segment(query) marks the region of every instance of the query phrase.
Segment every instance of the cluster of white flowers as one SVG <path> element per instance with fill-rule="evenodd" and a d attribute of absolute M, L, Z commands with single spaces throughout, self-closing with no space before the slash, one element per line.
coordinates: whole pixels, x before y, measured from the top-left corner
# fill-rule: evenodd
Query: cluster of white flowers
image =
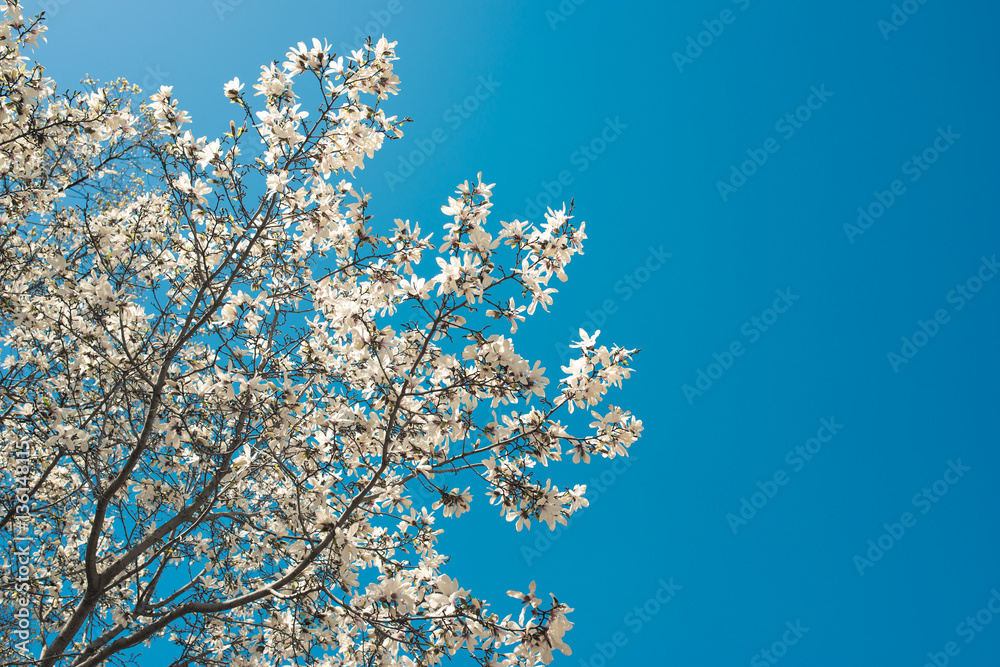
<path fill-rule="evenodd" d="M 317 39 L 290 49 L 285 62 L 264 66 L 248 100 L 238 78 L 221 88 L 239 114 L 217 138 L 195 137 L 170 85 L 137 102 L 138 89 L 121 80 L 80 94 L 57 96 L 55 86 L 21 52 L 35 44 L 44 27 L 9 0 L 0 23 L 0 281 L 0 421 L 0 470 L 10 471 L 19 452 L 29 451 L 37 464 L 30 491 L 39 551 L 31 566 L 30 602 L 41 624 L 44 666 L 111 664 L 159 637 L 168 637 L 190 655 L 222 656 L 235 667 L 283 664 L 307 653 L 320 665 L 427 665 L 464 650 L 485 666 L 548 664 L 571 625 L 566 604 L 520 594 L 520 617 L 500 616 L 441 570 L 448 558 L 436 551 L 438 515 L 459 518 L 484 494 L 519 531 L 537 522 L 553 528 L 587 505 L 585 486 L 559 487 L 535 472 L 571 452 L 574 462 L 625 455 L 642 430 L 642 423 L 622 408 L 596 409 L 610 389 L 629 377 L 634 350 L 600 346 L 585 332 L 559 383 L 551 384 L 540 364 L 520 355 L 511 336 L 526 316 L 547 308 L 586 236 L 565 207 L 546 211 L 544 222 L 490 221 L 494 183 L 464 182 L 447 201 L 440 244 L 416 222 L 397 220 L 382 236 L 367 213 L 369 197 L 347 179 L 390 138 L 402 136 L 401 123 L 379 106 L 398 90 L 394 46 L 384 38 L 344 57 Z M 556 413 L 591 412 L 590 430 L 577 434 Z M 434 499 L 428 508 L 413 501 L 418 489 Z"/>

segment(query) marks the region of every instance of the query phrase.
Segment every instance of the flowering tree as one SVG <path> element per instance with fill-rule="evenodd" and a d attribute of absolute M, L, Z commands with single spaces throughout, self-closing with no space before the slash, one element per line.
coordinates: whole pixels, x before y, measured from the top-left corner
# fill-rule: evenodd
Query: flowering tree
<path fill-rule="evenodd" d="M 16 0 L 8 1 L 0 30 L 0 147 L 0 346 L 0 452 L 5 493 L 0 519 L 4 537 L 1 624 L 20 642 L 7 649 L 6 661 L 48 666 L 124 664 L 161 637 L 180 652 L 173 665 L 426 665 L 465 649 L 484 666 L 548 664 L 570 626 L 567 604 L 514 591 L 513 615 L 501 616 L 440 570 L 448 559 L 436 551 L 435 511 L 455 518 L 470 509 L 474 487 L 520 529 L 538 521 L 553 527 L 587 504 L 584 487 L 558 488 L 539 479 L 536 468 L 571 452 L 575 463 L 624 455 L 643 427 L 629 412 L 608 405 L 581 435 L 572 435 L 557 413 L 598 407 L 609 387 L 628 377 L 633 350 L 602 347 L 586 334 L 553 393 L 541 367 L 520 356 L 505 331 L 552 301 L 551 277 L 566 280 L 565 268 L 586 237 L 565 208 L 547 213 L 541 226 L 515 220 L 487 231 L 493 184 L 465 182 L 447 202 L 443 237 L 437 244 L 414 223 L 399 220 L 381 236 L 369 225 L 368 198 L 347 180 L 403 123 L 379 107 L 397 88 L 394 45 L 383 38 L 343 58 L 318 41 L 292 48 L 285 63 L 264 66 L 250 96 L 236 78 L 223 88 L 238 113 L 223 136 L 209 141 L 181 128 L 191 120 L 165 86 L 140 104 L 137 89 L 123 80 L 64 95 L 22 54 L 45 30 L 40 18 L 25 18 Z"/>

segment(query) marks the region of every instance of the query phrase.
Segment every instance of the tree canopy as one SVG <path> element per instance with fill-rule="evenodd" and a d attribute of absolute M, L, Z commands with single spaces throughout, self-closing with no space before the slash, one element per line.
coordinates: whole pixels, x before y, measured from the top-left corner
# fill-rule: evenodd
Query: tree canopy
<path fill-rule="evenodd" d="M 554 387 L 539 364 L 519 355 L 512 339 L 520 321 L 547 306 L 586 237 L 567 206 L 545 212 L 544 221 L 489 221 L 493 183 L 466 180 L 447 201 L 441 239 L 405 219 L 376 234 L 366 194 L 349 181 L 387 140 L 401 137 L 404 121 L 381 107 L 397 90 L 395 43 L 381 38 L 350 54 L 335 55 L 325 42 L 298 43 L 282 61 L 264 65 L 250 91 L 237 78 L 221 87 L 236 113 L 225 132 L 210 140 L 184 128 L 191 120 L 167 85 L 145 98 L 128 81 L 86 82 L 84 92 L 62 92 L 26 54 L 44 32 L 43 20 L 24 16 L 17 2 L 7 2 L 0 28 L 0 346 L 0 453 L 4 480 L 3 623 L 18 642 L 4 648 L 6 663 L 86 666 L 127 663 L 158 640 L 178 647 L 177 665 L 430 665 L 463 649 L 484 665 L 548 664 L 571 626 L 566 603 L 512 590 L 511 609 L 497 612 L 443 571 L 448 558 L 435 549 L 440 515 L 460 517 L 480 494 L 520 530 L 537 522 L 552 528 L 586 505 L 585 485 L 558 488 L 540 472 L 550 461 L 624 457 L 643 426 L 628 410 L 604 403 L 608 388 L 628 379 L 635 350 L 601 346 L 585 332 Z M 589 411 L 593 420 L 582 434 L 564 422 L 574 410 Z"/>

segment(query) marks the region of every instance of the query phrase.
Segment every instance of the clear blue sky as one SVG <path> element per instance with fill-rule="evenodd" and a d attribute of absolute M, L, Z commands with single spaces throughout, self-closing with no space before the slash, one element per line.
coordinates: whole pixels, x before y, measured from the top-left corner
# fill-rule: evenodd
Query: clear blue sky
<path fill-rule="evenodd" d="M 533 543 L 543 532 L 516 533 L 478 496 L 473 515 L 446 522 L 442 545 L 461 584 L 502 605 L 506 588 L 524 588 L 532 578 L 575 608 L 571 658 L 557 658 L 556 665 L 925 665 L 993 666 L 1000 651 L 1000 593 L 997 472 L 1000 280 L 991 280 L 999 256 L 996 83 L 1000 8 L 994 3 L 900 2 L 824 3 L 700 0 L 683 3 L 562 1 L 525 1 L 481 3 L 425 0 L 293 2 L 182 0 L 169 3 L 51 1 L 49 43 L 40 53 L 50 75 L 70 87 L 87 72 L 104 80 L 120 75 L 153 88 L 165 82 L 193 115 L 195 136 L 223 133 L 233 109 L 220 93 L 228 79 L 254 80 L 261 64 L 283 57 L 289 45 L 316 36 L 339 46 L 367 30 L 397 40 L 402 93 L 386 108 L 415 118 L 404 139 L 386 146 L 358 179 L 372 194 L 375 215 L 419 220 L 425 229 L 440 227 L 440 207 L 457 184 L 481 171 L 494 188 L 498 217 L 525 216 L 548 190 L 575 201 L 590 238 L 551 310 L 519 330 L 521 351 L 553 370 L 571 330 L 599 325 L 602 341 L 643 348 L 635 378 L 613 400 L 643 417 L 646 429 L 628 468 L 562 466 L 552 471 L 557 482 L 603 477 L 610 482 L 588 510 L 552 543 Z"/>

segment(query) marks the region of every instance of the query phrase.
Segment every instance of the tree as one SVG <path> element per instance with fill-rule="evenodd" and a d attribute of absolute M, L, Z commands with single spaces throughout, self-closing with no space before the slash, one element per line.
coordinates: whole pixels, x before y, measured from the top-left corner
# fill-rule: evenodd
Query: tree
<path fill-rule="evenodd" d="M 140 103 L 137 88 L 122 80 L 64 94 L 21 54 L 43 34 L 42 17 L 24 18 L 17 1 L 8 1 L 1 25 L 0 214 L 2 225 L 0 324 L 0 410 L 4 485 L 3 622 L 18 642 L 5 658 L 43 666 L 125 664 L 160 637 L 180 648 L 175 665 L 425 665 L 466 649 L 483 665 L 548 664 L 570 626 L 567 604 L 512 590 L 521 615 L 501 617 L 441 570 L 448 558 L 435 551 L 437 511 L 456 518 L 470 509 L 474 486 L 520 530 L 538 521 L 553 527 L 587 504 L 584 485 L 561 489 L 538 477 L 535 467 L 572 452 L 574 463 L 624 455 L 643 427 L 631 413 L 609 404 L 582 435 L 572 435 L 558 413 L 598 407 L 610 385 L 620 386 L 636 350 L 600 347 L 586 334 L 551 398 L 543 367 L 520 356 L 504 330 L 552 302 L 551 277 L 566 281 L 565 269 L 586 238 L 566 208 L 548 211 L 541 226 L 515 220 L 487 232 L 493 184 L 464 182 L 441 210 L 450 218 L 437 245 L 416 224 L 398 219 L 382 236 L 374 232 L 366 195 L 347 181 L 404 123 L 379 107 L 397 88 L 394 45 L 384 38 L 342 58 L 317 40 L 291 49 L 285 62 L 265 65 L 249 99 L 236 78 L 223 91 L 239 112 L 224 135 L 211 141 L 181 129 L 190 120 L 166 85 Z"/>

